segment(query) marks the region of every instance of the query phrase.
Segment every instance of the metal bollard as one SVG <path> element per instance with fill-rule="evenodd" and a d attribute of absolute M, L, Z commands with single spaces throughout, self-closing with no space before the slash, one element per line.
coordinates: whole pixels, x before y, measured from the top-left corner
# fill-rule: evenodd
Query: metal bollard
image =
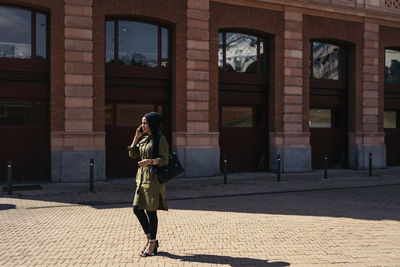
<path fill-rule="evenodd" d="M 224 179 L 224 184 L 227 184 L 227 178 L 228 162 L 227 156 L 224 152 L 224 173 L 223 171 Z"/>
<path fill-rule="evenodd" d="M 94 192 L 94 171 L 93 173 L 94 167 L 94 160 L 92 159 L 90 159 L 90 164 L 89 162 L 90 168 L 90 191 L 93 192 Z"/>
<path fill-rule="evenodd" d="M 372 153 L 369 153 L 369 176 L 372 176 Z"/>
<path fill-rule="evenodd" d="M 8 176 L 8 185 L 7 189 L 8 191 L 8 195 L 11 195 L 12 193 L 12 170 L 13 164 L 12 160 L 8 160 L 7 164 Z"/>
<path fill-rule="evenodd" d="M 281 180 L 280 174 L 281 172 L 281 160 L 280 155 L 277 155 L 277 181 L 280 182 Z"/>
<path fill-rule="evenodd" d="M 328 158 L 327 154 L 324 154 L 324 178 L 327 179 L 327 175 L 328 163 Z"/>

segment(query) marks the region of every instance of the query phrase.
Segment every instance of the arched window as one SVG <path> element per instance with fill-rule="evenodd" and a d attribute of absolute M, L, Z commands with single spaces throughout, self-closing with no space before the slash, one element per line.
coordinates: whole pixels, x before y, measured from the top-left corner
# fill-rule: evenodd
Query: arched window
<path fill-rule="evenodd" d="M 220 71 L 228 72 L 260 74 L 265 72 L 264 47 L 264 39 L 254 35 L 241 33 L 224 31 L 219 33 L 218 54 L 218 64 Z"/>
<path fill-rule="evenodd" d="M 48 16 L 44 13 L 33 10 L 18 8 L 7 6 L 0 6 L 0 16 L 1 20 L 0 27 L 0 58 L 36 59 L 48 59 L 47 42 L 48 24 L 47 22 Z"/>
<path fill-rule="evenodd" d="M 163 26 L 136 21 L 120 20 L 116 19 L 112 20 L 111 19 L 106 21 L 106 51 L 105 55 L 106 63 L 116 63 L 122 65 L 150 67 L 169 67 L 169 29 Z"/>

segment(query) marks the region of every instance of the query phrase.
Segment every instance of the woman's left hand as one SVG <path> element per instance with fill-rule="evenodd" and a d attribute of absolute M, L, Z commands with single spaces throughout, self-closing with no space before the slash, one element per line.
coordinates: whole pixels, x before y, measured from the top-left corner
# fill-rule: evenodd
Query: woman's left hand
<path fill-rule="evenodd" d="M 144 159 L 140 161 L 139 160 L 138 165 L 141 167 L 145 167 L 151 164 L 151 160 L 149 159 Z"/>

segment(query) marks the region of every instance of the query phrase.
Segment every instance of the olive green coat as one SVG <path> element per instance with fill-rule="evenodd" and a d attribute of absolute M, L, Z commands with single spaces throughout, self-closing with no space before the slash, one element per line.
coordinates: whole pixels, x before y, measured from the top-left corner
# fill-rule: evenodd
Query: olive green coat
<path fill-rule="evenodd" d="M 138 206 L 139 209 L 143 209 L 151 211 L 158 210 L 169 210 L 165 198 L 165 184 L 158 183 L 157 174 L 153 173 L 153 169 L 150 165 L 146 167 L 139 167 L 136 176 L 136 184 L 137 186 L 133 202 L 133 206 Z M 151 136 L 145 136 L 134 146 L 128 146 L 129 153 L 129 157 L 140 160 L 145 159 L 151 159 L 152 155 L 152 140 Z M 169 148 L 165 137 L 161 134 L 159 145 L 159 157 L 157 158 L 158 162 L 158 166 L 166 166 L 168 163 Z"/>

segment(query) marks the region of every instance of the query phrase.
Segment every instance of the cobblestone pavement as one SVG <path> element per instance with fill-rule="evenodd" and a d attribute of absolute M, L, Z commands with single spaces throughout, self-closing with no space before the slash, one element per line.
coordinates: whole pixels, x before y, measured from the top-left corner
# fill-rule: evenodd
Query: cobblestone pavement
<path fill-rule="evenodd" d="M 71 265 L 110 266 L 317 266 L 400 266 L 400 185 L 372 185 L 368 187 L 290 192 L 255 194 L 185 199 L 175 192 L 175 200 L 169 200 L 170 212 L 159 212 L 159 227 L 160 253 L 155 257 L 141 258 L 137 255 L 144 244 L 144 236 L 128 202 L 115 200 L 121 191 L 108 191 L 108 198 L 95 202 L 92 193 L 71 194 L 68 190 L 59 193 L 43 191 L 21 193 L 11 196 L 0 194 L 0 266 L 67 266 Z M 245 186 L 239 186 L 237 193 L 247 192 Z M 101 190 L 98 194 L 105 197 L 107 190 Z M 85 196 L 91 204 L 81 202 Z M 225 190 L 231 194 L 232 186 Z"/>

